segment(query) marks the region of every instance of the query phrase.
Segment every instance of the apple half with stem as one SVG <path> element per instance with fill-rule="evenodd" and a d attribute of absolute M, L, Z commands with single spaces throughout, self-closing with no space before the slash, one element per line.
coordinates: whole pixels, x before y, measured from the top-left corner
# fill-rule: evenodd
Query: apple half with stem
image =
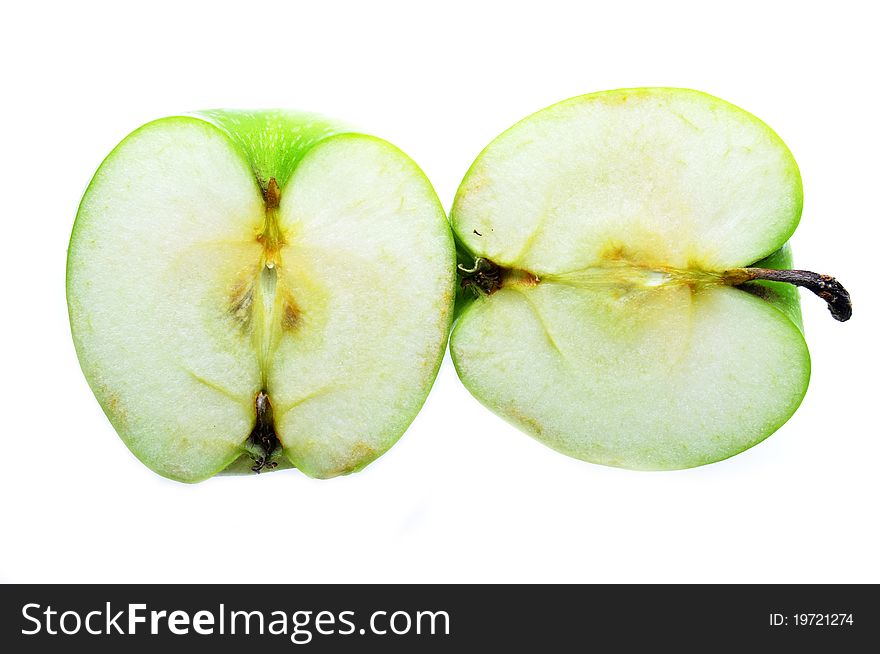
<path fill-rule="evenodd" d="M 477 157 L 458 190 L 450 218 L 459 247 L 461 292 L 450 348 L 461 381 L 480 402 L 546 445 L 576 458 L 611 466 L 649 470 L 687 469 L 730 457 L 767 438 L 793 414 L 806 393 L 811 361 L 803 338 L 797 284 L 825 298 L 835 318 L 846 321 L 852 313 L 848 293 L 829 276 L 793 270 L 788 241 L 798 223 L 803 203 L 799 169 L 785 144 L 767 125 L 748 113 L 715 97 L 686 89 L 646 88 L 610 91 L 573 98 L 532 115 L 499 136 Z"/>
<path fill-rule="evenodd" d="M 445 350 L 455 293 L 454 244 L 445 214 L 428 179 L 408 157 L 384 140 L 351 131 L 314 115 L 279 111 L 211 111 L 153 121 L 126 137 L 103 162 L 84 194 L 74 225 L 68 254 L 67 297 L 73 338 L 84 374 L 110 421 L 131 451 L 152 470 L 172 479 L 194 483 L 222 472 L 243 472 L 295 467 L 312 477 L 326 478 L 359 470 L 387 450 L 406 429 L 427 397 Z"/>

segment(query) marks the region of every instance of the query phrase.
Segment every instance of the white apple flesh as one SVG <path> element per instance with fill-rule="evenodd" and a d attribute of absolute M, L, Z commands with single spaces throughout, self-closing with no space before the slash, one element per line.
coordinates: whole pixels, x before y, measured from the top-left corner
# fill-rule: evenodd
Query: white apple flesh
<path fill-rule="evenodd" d="M 454 285 L 453 243 L 444 212 L 428 180 L 408 157 L 383 140 L 347 131 L 313 116 L 280 112 L 209 112 L 151 122 L 127 137 L 100 166 L 82 200 L 71 239 L 68 264 L 68 302 L 74 341 L 85 376 L 110 420 L 131 451 L 154 471 L 173 479 L 194 483 L 216 474 L 294 466 L 310 476 L 324 478 L 359 470 L 394 444 L 420 409 L 436 375 L 448 334 Z"/>

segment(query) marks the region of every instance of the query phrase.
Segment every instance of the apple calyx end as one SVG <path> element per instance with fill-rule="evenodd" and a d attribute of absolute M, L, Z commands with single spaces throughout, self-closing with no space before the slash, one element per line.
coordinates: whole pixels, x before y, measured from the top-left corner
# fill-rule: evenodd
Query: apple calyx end
<path fill-rule="evenodd" d="M 272 454 L 280 445 L 275 431 L 272 407 L 267 393 L 262 389 L 255 397 L 255 410 L 256 416 L 255 425 L 247 441 L 260 453 L 252 457 L 255 464 L 251 467 L 252 471 L 259 474 L 262 470 L 271 470 L 277 466 L 278 462 L 271 459 Z"/>
<path fill-rule="evenodd" d="M 725 282 L 735 286 L 751 281 L 769 281 L 787 283 L 807 289 L 825 301 L 833 318 L 841 323 L 850 319 L 852 315 L 852 301 L 849 293 L 837 279 L 829 275 L 802 270 L 783 270 L 759 268 L 743 268 L 729 271 L 724 274 L 723 278 Z"/>
<path fill-rule="evenodd" d="M 538 284 L 540 280 L 537 276 L 528 271 L 503 267 L 483 257 L 476 257 L 472 267 L 468 268 L 463 264 L 458 265 L 458 272 L 461 279 L 460 284 L 463 289 L 470 289 L 482 295 L 491 295 L 506 285 L 515 284 L 534 286 Z"/>
<path fill-rule="evenodd" d="M 477 257 L 472 267 L 468 268 L 463 264 L 458 264 L 458 270 L 461 277 L 461 288 L 466 289 L 471 289 L 482 295 L 491 295 L 502 287 L 503 279 L 503 268 L 486 258 Z"/>

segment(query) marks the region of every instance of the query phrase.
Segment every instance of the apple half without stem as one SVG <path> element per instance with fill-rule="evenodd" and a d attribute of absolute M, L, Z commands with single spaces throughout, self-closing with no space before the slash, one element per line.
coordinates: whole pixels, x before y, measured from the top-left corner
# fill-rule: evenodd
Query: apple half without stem
<path fill-rule="evenodd" d="M 538 440 L 570 456 L 592 462 L 631 469 L 660 470 L 688 468 L 728 458 L 767 438 L 795 412 L 807 389 L 811 363 L 802 332 L 797 284 L 825 298 L 835 317 L 844 321 L 852 313 L 848 293 L 831 277 L 793 270 L 788 242 L 802 214 L 802 188 L 798 168 L 789 150 L 770 128 L 749 113 L 709 95 L 685 89 L 647 88 L 618 90 L 576 97 L 534 114 L 502 134 L 479 155 L 458 190 L 450 218 L 459 247 L 461 285 L 450 347 L 452 359 L 464 384 L 480 402 Z"/>
<path fill-rule="evenodd" d="M 406 155 L 385 141 L 351 131 L 313 115 L 278 111 L 248 112 L 212 111 L 151 121 L 124 139 L 101 164 L 83 197 L 73 230 L 68 256 L 67 295 L 73 337 L 82 369 L 101 406 L 130 450 L 151 469 L 170 479 L 195 483 L 221 472 L 248 472 L 295 466 L 311 477 L 325 478 L 357 471 L 386 451 L 401 436 L 424 402 L 442 360 L 451 320 L 455 280 L 453 239 L 444 212 L 428 179 Z"/>

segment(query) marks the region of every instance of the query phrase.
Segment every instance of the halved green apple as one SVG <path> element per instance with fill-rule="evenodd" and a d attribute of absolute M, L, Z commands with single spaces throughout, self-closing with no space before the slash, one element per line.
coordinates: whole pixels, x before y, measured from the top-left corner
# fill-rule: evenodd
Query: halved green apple
<path fill-rule="evenodd" d="M 651 470 L 687 468 L 728 458 L 765 439 L 793 414 L 807 390 L 811 361 L 802 333 L 797 289 L 783 282 L 805 286 L 824 296 L 838 320 L 850 317 L 849 295 L 832 278 L 802 271 L 774 270 L 792 265 L 787 242 L 798 223 L 802 206 L 801 178 L 794 158 L 779 137 L 756 117 L 717 98 L 691 90 L 648 88 L 618 90 L 573 98 L 532 115 L 502 134 L 479 155 L 459 188 L 450 218 L 459 244 L 464 297 L 451 338 L 451 355 L 463 383 L 482 403 L 545 444 L 574 457 L 611 466 Z"/>
<path fill-rule="evenodd" d="M 223 471 L 242 472 L 294 466 L 310 476 L 324 478 L 359 470 L 388 449 L 400 437 L 425 400 L 443 355 L 451 319 L 455 277 L 453 241 L 445 215 L 429 181 L 407 156 L 383 140 L 350 131 L 313 115 L 277 111 L 243 112 L 215 111 L 163 119 L 145 125 L 124 139 L 101 165 L 83 197 L 70 241 L 67 292 L 73 338 L 85 376 L 109 419 L 131 451 L 156 473 L 193 483 Z"/>

